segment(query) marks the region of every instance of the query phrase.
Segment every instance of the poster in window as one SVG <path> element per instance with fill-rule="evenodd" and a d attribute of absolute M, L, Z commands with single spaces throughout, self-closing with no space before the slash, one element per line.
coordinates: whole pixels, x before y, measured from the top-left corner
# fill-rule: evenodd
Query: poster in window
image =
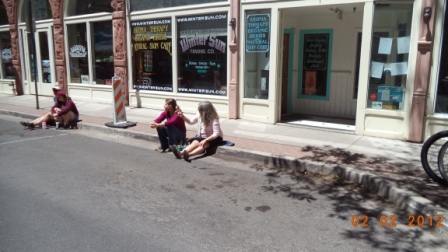
<path fill-rule="evenodd" d="M 161 19 L 131 22 L 133 59 L 134 70 L 133 73 L 133 88 L 140 90 L 163 91 L 172 92 L 172 43 L 171 18 Z"/>
<path fill-rule="evenodd" d="M 215 95 L 227 95 L 227 45 L 228 17 L 227 13 L 217 13 L 213 14 L 209 14 L 181 17 L 177 17 L 178 37 L 178 60 L 179 64 L 178 69 L 178 92 L 183 93 L 189 93 Z"/>
<path fill-rule="evenodd" d="M 312 30 L 310 31 L 301 31 L 301 33 L 299 63 L 300 64 L 299 79 L 301 88 L 299 95 L 300 97 L 309 98 L 311 97 L 319 99 L 328 99 L 329 95 L 328 89 L 331 66 L 330 67 L 331 60 L 330 62 L 332 35 L 332 30 Z"/>
<path fill-rule="evenodd" d="M 315 95 L 316 93 L 316 71 L 306 71 L 305 74 L 305 94 L 310 95 Z"/>

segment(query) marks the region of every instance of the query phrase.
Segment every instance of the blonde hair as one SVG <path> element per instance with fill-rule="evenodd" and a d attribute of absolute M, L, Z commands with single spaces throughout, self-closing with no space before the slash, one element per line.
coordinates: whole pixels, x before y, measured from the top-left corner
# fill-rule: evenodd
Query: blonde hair
<path fill-rule="evenodd" d="M 208 101 L 202 101 L 204 102 L 200 102 L 198 106 L 198 110 L 202 111 L 201 119 L 203 123 L 206 127 L 210 125 L 211 124 L 213 120 L 218 119 L 219 121 L 219 117 L 213 105 Z"/>

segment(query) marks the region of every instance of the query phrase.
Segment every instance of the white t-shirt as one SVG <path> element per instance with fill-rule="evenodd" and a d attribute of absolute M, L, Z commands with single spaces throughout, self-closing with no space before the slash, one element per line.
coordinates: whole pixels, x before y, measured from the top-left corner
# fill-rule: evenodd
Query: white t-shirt
<path fill-rule="evenodd" d="M 223 137 L 223 133 L 220 127 L 219 119 L 214 119 L 211 124 L 207 127 L 205 127 L 201 119 L 199 112 L 196 115 L 190 119 L 190 124 L 194 124 L 197 123 L 199 124 L 198 135 L 199 136 L 203 138 L 208 138 L 206 137 L 213 136 L 215 140 L 219 136 Z"/>

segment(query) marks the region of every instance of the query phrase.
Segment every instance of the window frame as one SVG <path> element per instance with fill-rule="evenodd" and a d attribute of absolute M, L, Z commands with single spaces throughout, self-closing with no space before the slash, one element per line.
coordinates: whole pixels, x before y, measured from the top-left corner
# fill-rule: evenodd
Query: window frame
<path fill-rule="evenodd" d="M 112 24 L 112 15 L 109 13 L 99 13 L 95 14 L 92 14 L 88 16 L 83 16 L 67 17 L 64 21 L 64 40 L 66 57 L 67 75 L 68 76 L 67 81 L 69 85 L 94 86 L 98 87 L 106 86 L 103 84 L 96 84 L 96 80 L 93 80 L 94 63 L 93 56 L 93 46 L 91 42 L 93 41 L 92 27 L 94 22 L 110 21 Z M 69 47 L 68 34 L 68 25 L 80 24 L 81 23 L 86 23 L 86 31 L 87 37 L 86 41 L 88 41 L 87 46 L 88 55 L 87 53 L 89 83 L 82 83 L 82 81 L 79 83 L 71 82 L 71 78 L 68 78 L 71 76 Z M 113 33 L 114 28 L 111 32 Z"/>

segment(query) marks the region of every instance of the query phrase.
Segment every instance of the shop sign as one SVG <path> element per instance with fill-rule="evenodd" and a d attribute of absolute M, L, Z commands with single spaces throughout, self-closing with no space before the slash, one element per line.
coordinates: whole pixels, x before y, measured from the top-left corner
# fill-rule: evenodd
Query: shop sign
<path fill-rule="evenodd" d="M 216 62 L 212 61 L 192 61 L 190 60 L 186 62 L 186 67 L 191 69 L 192 70 L 203 70 L 216 69 L 220 68 L 220 64 Z"/>
<path fill-rule="evenodd" d="M 133 88 L 139 90 L 167 91 L 172 92 L 172 70 L 171 66 L 172 62 L 172 48 L 171 19 L 146 20 L 131 22 L 133 61 L 135 66 L 134 71 L 136 78 Z"/>
<path fill-rule="evenodd" d="M 164 19 L 162 20 L 157 20 L 137 21 L 131 23 L 132 31 L 132 43 L 134 53 L 139 50 L 160 50 L 158 49 L 166 50 L 171 56 L 172 52 L 171 31 L 171 19 Z"/>
<path fill-rule="evenodd" d="M 11 48 L 6 48 L 2 50 L 2 59 L 8 61 L 12 59 L 12 53 Z"/>
<path fill-rule="evenodd" d="M 227 45 L 228 23 L 228 14 L 224 12 L 222 13 L 213 13 L 180 17 L 177 18 L 178 45 L 178 61 L 180 62 L 178 70 L 178 93 L 190 93 L 212 95 L 227 95 Z"/>
<path fill-rule="evenodd" d="M 246 52 L 265 52 L 269 51 L 269 47 L 270 39 L 269 41 L 270 25 L 270 14 L 253 14 L 251 15 L 247 15 L 246 20 Z"/>
<path fill-rule="evenodd" d="M 75 45 L 70 48 L 70 56 L 74 58 L 81 58 L 86 57 L 87 53 L 87 51 L 85 47 L 81 45 Z"/>
<path fill-rule="evenodd" d="M 331 62 L 330 58 L 331 52 L 332 34 L 332 30 L 302 30 L 300 36 L 299 67 L 299 80 L 301 88 L 300 90 L 299 97 L 317 99 L 329 99 L 330 67 Z"/>

